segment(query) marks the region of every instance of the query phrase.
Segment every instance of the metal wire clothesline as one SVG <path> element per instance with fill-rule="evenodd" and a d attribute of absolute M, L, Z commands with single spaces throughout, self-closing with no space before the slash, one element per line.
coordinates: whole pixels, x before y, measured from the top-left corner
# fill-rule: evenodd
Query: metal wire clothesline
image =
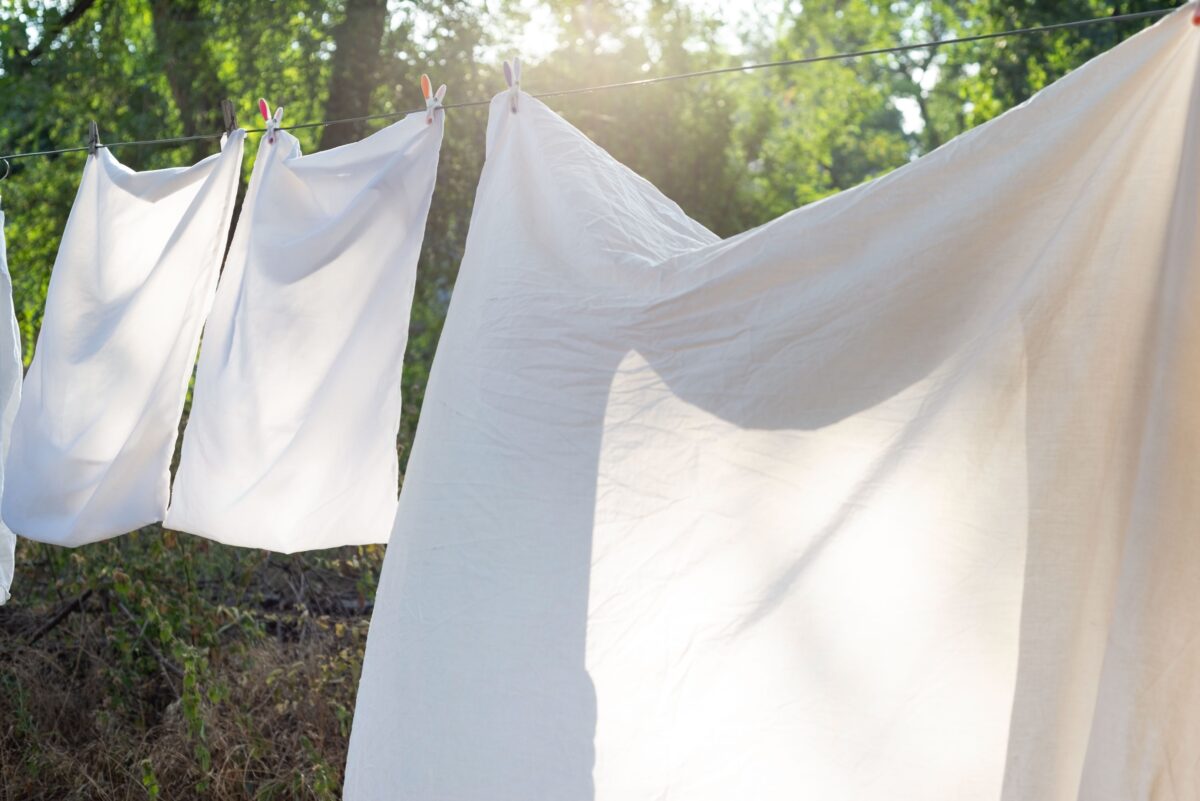
<path fill-rule="evenodd" d="M 855 51 L 702 70 L 671 75 L 530 94 L 533 98 L 542 99 L 648 85 L 709 76 L 839 60 L 845 60 L 1016 36 L 1076 28 L 1098 24 L 1121 22 L 1159 17 L 1175 11 L 1175 7 L 1099 17 L 1003 31 Z M 398 118 L 427 110 L 423 108 L 279 126 L 279 130 L 296 130 L 357 122 Z M 108 148 L 178 144 L 200 140 L 219 139 L 225 132 L 155 139 L 123 141 L 98 144 Z M 2 161 L 89 151 L 90 144 L 73 147 L 0 155 Z M 439 108 L 456 109 L 488 105 L 491 98 L 444 104 Z M 246 133 L 264 133 L 267 128 L 249 128 Z"/>

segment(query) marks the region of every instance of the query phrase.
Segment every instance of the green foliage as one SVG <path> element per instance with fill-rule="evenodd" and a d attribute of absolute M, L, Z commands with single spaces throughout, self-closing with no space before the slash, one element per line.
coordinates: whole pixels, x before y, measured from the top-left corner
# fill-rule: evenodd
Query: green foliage
<path fill-rule="evenodd" d="M 337 798 L 369 616 L 382 560 L 382 547 L 349 548 L 287 557 L 228 547 L 151 527 L 122 538 L 69 551 L 22 541 L 12 602 L 0 611 L 0 799 L 210 798 L 325 799 Z M 285 124 L 316 120 L 346 106 L 350 115 L 422 108 L 418 77 L 423 71 L 450 86 L 448 103 L 485 98 L 503 88 L 497 61 L 515 50 L 530 14 L 555 20 L 558 46 L 525 68 L 525 89 L 540 92 L 775 59 L 792 59 L 1148 9 L 1162 1 L 1008 0 L 814 0 L 785 4 L 778 18 L 747 15 L 737 33 L 745 49 L 728 52 L 730 26 L 683 1 L 591 2 L 304 0 L 252 3 L 229 0 L 0 0 L 0 151 L 13 152 L 84 144 L 87 119 L 97 119 L 105 142 L 219 131 L 219 100 L 231 97 L 245 126 L 257 126 L 255 100 L 260 95 L 286 108 Z M 712 230 L 728 236 L 897 167 L 1000 113 L 1148 23 L 1105 26 L 555 98 L 549 104 Z M 463 249 L 483 159 L 486 105 L 449 111 L 437 185 L 422 254 L 403 379 L 404 401 L 398 446 L 405 465 Z M 12 176 L 0 185 L 8 217 L 5 230 L 26 363 L 32 356 L 59 237 L 72 202 L 83 156 L 75 153 L 12 162 Z M 174 147 L 116 148 L 116 156 L 135 170 L 185 164 L 216 150 L 214 139 Z M 297 131 L 305 150 L 356 138 L 388 123 Z M 362 66 L 363 108 L 352 108 L 352 84 L 335 94 L 339 57 L 349 54 Z M 372 25 L 342 23 L 383 13 L 380 41 L 361 40 Z"/>

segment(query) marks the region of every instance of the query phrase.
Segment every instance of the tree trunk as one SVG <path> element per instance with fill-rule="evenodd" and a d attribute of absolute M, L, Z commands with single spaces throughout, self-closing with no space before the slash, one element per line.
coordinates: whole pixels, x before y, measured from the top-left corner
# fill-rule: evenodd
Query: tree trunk
<path fill-rule="evenodd" d="M 387 0 L 346 0 L 345 17 L 334 31 L 335 50 L 326 109 L 326 120 L 368 115 L 371 95 L 376 83 L 380 61 L 380 49 L 387 18 Z M 319 149 L 324 150 L 361 139 L 366 130 L 366 123 L 361 121 L 328 126 L 323 129 Z"/>
<path fill-rule="evenodd" d="M 223 129 L 223 117 L 219 105 L 226 92 L 203 44 L 204 37 L 197 33 L 207 18 L 202 12 L 199 0 L 151 0 L 152 24 L 163 69 L 180 117 L 184 136 L 203 134 L 219 134 Z M 213 149 L 215 141 L 198 139 L 190 148 L 195 161 Z"/>

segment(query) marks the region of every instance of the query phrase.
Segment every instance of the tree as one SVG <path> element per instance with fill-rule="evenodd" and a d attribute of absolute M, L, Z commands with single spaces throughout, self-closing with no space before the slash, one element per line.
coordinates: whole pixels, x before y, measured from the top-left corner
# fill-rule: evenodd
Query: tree
<path fill-rule="evenodd" d="M 222 131 L 224 122 L 218 106 L 227 93 L 218 76 L 215 64 L 207 46 L 208 37 L 198 35 L 209 24 L 202 0 L 150 0 L 151 16 L 156 45 L 156 54 L 171 93 L 182 134 L 188 136 Z M 190 148 L 190 160 L 199 160 L 211 145 L 203 141 L 195 141 Z"/>
<path fill-rule="evenodd" d="M 1036 91 L 1149 24 L 1150 20 L 1048 32 L 786 68 L 763 80 L 755 101 L 745 109 L 737 141 L 751 172 L 751 197 L 764 219 L 892 170 L 1026 99 Z M 1150 9 L 1156 4 L 1142 0 L 1117 4 L 1088 0 L 1053 3 L 1030 0 L 903 0 L 886 4 L 869 0 L 806 0 L 798 14 L 785 14 L 776 45 L 762 58 L 787 59 L 888 47 L 898 43 L 931 41 Z M 915 112 L 909 126 L 901 109 L 907 106 Z"/>
<path fill-rule="evenodd" d="M 380 46 L 387 18 L 387 0 L 346 0 L 343 19 L 333 31 L 334 55 L 325 114 L 325 119 L 341 119 L 368 114 L 372 95 L 376 85 L 381 56 Z M 327 149 L 360 139 L 366 129 L 366 123 L 362 121 L 325 127 L 321 136 L 320 149 Z"/>

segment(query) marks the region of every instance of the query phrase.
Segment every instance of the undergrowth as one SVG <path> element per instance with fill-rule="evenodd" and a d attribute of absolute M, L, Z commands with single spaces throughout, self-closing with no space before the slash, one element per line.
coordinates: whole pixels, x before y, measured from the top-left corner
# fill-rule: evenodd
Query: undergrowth
<path fill-rule="evenodd" d="M 285 556 L 229 547 L 152 527 L 124 537 L 71 550 L 20 541 L 13 597 L 0 611 L 0 801 L 156 799 L 321 799 L 339 798 L 355 695 L 383 548 L 371 546 Z"/>

